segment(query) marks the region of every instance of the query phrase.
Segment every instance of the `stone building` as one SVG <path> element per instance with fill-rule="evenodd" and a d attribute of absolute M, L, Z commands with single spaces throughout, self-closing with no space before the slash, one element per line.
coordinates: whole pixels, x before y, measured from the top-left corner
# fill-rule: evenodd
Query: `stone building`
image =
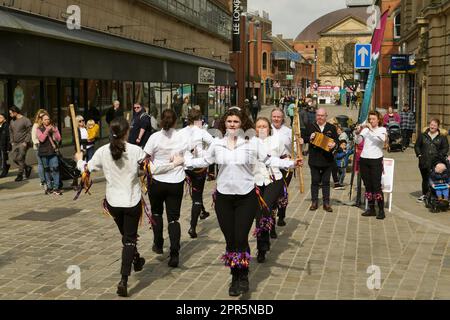
<path fill-rule="evenodd" d="M 401 0 L 401 37 L 400 41 L 402 53 L 408 55 L 410 64 L 416 66 L 416 73 L 408 75 L 400 79 L 400 102 L 407 102 L 415 108 L 420 129 L 424 127 L 431 118 L 437 118 L 441 120 L 444 128 L 448 128 L 450 124 L 450 8 L 450 0 Z"/>
<path fill-rule="evenodd" d="M 130 112 L 133 102 L 139 102 L 150 109 L 160 111 L 164 108 L 174 108 L 179 115 L 182 103 L 200 104 L 205 114 L 211 115 L 230 103 L 231 88 L 234 84 L 234 72 L 228 62 L 231 45 L 231 0 L 177 0 L 169 1 L 145 0 L 139 1 L 117 0 L 106 1 L 90 0 L 58 0 L 50 1 L 17 0 L 0 2 L 0 113 L 14 104 L 23 109 L 24 114 L 32 118 L 39 107 L 47 108 L 52 118 L 62 130 L 64 142 L 72 140 L 67 108 L 73 102 L 77 113 L 87 114 L 89 108 L 97 108 L 103 115 L 114 99 L 119 99 L 126 112 Z M 107 126 L 102 124 L 102 136 L 107 135 Z"/>

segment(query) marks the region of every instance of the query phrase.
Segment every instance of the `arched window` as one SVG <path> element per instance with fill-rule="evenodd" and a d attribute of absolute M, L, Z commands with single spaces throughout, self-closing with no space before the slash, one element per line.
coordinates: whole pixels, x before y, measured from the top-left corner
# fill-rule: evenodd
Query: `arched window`
<path fill-rule="evenodd" d="M 332 53 L 333 55 L 332 48 L 330 47 L 326 47 L 325 50 L 325 54 L 324 59 L 326 64 L 331 64 L 332 62 Z"/>
<path fill-rule="evenodd" d="M 344 63 L 351 65 L 353 65 L 354 61 L 354 54 L 355 44 L 353 43 L 349 43 L 345 45 L 344 50 Z"/>
<path fill-rule="evenodd" d="M 265 52 L 263 53 L 262 62 L 262 66 L 263 70 L 267 70 L 267 53 Z"/>
<path fill-rule="evenodd" d="M 401 15 L 399 12 L 394 18 L 394 38 L 397 39 L 401 37 Z"/>

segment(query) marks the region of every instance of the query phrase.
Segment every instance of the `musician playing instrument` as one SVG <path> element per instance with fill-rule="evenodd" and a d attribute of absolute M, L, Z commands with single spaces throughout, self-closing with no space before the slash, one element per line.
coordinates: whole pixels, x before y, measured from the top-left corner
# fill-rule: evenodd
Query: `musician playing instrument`
<path fill-rule="evenodd" d="M 322 187 L 323 199 L 323 209 L 328 212 L 333 212 L 332 208 L 330 204 L 330 178 L 334 159 L 333 152 L 335 151 L 338 144 L 338 135 L 335 126 L 327 122 L 327 114 L 325 109 L 319 108 L 316 113 L 316 122 L 308 124 L 304 143 L 310 142 L 309 157 L 308 161 L 311 172 L 311 189 L 312 203 L 310 207 L 311 212 L 318 209 L 318 203 L 319 183 Z M 319 146 L 313 144 L 317 134 L 322 133 L 325 137 L 316 140 L 326 140 L 330 139 L 325 146 Z"/>

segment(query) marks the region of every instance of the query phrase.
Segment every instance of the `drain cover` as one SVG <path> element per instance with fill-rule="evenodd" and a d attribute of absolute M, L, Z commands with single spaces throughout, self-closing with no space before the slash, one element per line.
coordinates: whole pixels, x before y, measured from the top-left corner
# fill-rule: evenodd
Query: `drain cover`
<path fill-rule="evenodd" d="M 47 221 L 51 222 L 59 220 L 68 217 L 77 213 L 81 211 L 80 209 L 68 208 L 53 208 L 45 212 L 44 213 L 42 209 L 38 210 L 38 209 L 28 212 L 16 217 L 10 218 L 10 220 L 16 220 L 37 221 Z"/>

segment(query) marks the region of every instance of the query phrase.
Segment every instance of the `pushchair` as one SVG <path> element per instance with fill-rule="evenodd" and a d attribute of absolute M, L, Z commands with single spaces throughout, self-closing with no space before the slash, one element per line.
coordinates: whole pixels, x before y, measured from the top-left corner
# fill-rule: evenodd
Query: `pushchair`
<path fill-rule="evenodd" d="M 448 199 L 442 200 L 443 199 L 438 199 L 437 195 L 437 191 L 448 189 L 450 187 L 446 184 L 436 184 L 433 188 L 431 181 L 429 183 L 429 190 L 426 195 L 424 201 L 425 207 L 429 209 L 433 213 L 443 212 L 449 210 L 449 203 Z M 445 164 L 448 171 L 450 167 L 449 163 L 447 159 L 439 161 L 435 161 L 433 165 L 431 170 L 434 170 L 435 165 L 440 162 Z"/>
<path fill-rule="evenodd" d="M 388 140 L 388 144 L 387 151 L 389 152 L 394 151 L 398 151 L 399 150 L 403 152 L 403 142 L 400 125 L 396 122 L 392 122 L 387 124 Z"/>

